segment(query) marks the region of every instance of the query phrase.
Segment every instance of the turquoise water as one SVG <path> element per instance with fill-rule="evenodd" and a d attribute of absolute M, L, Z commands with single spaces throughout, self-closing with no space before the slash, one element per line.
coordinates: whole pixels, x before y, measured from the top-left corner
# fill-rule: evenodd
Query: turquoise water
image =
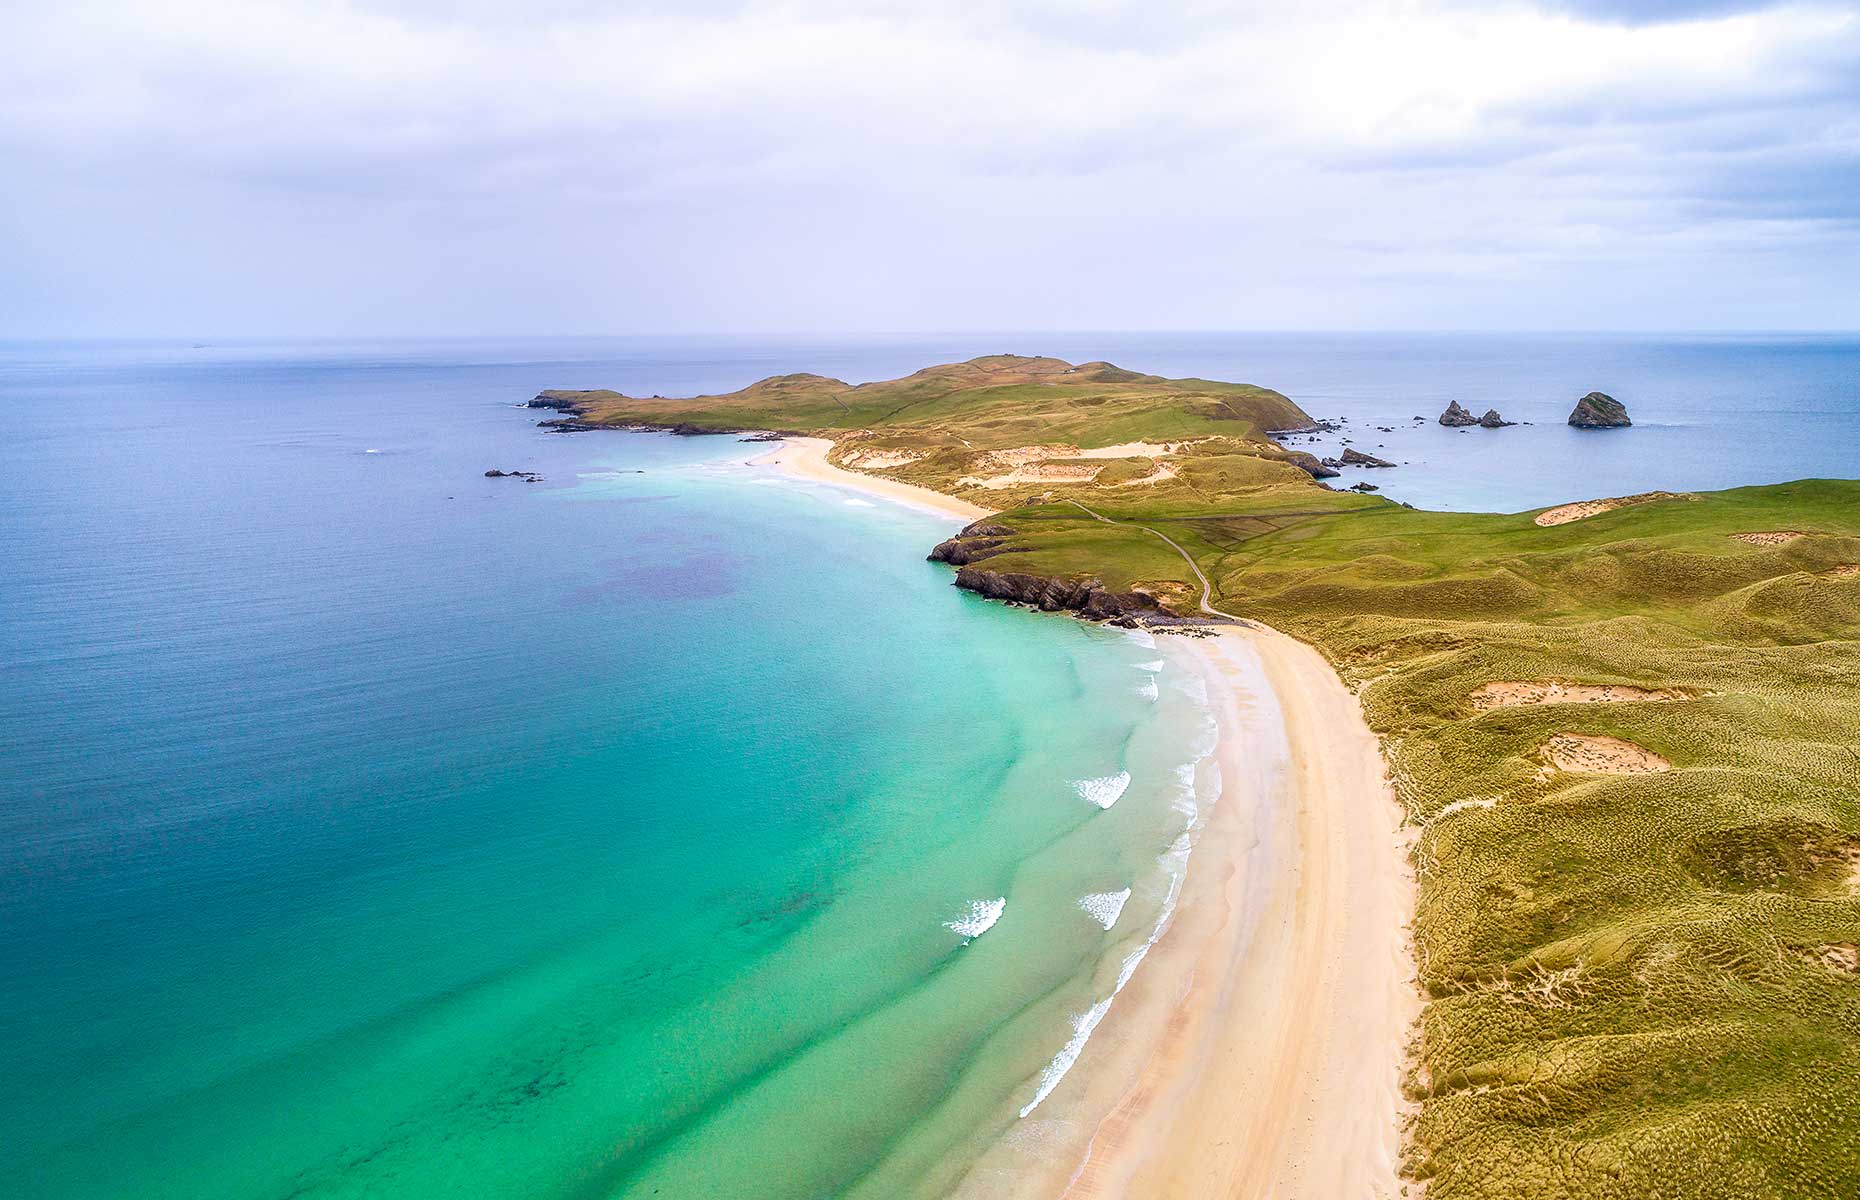
<path fill-rule="evenodd" d="M 386 363 L 355 353 L 167 358 L 131 348 L 114 358 L 12 357 L 0 499 L 0 881 L 0 1079 L 7 1196 L 781 1196 L 934 1194 L 1039 1095 L 1054 1058 L 1164 911 L 1185 818 L 1182 767 L 1205 750 L 1195 699 L 1154 670 L 1160 656 L 1131 636 L 980 603 L 922 557 L 949 523 L 743 465 L 759 448 L 724 438 L 542 435 L 514 404 L 539 382 L 531 368 Z M 482 478 L 490 466 L 540 469 L 542 485 Z"/>
<path fill-rule="evenodd" d="M 1860 348 L 1851 340 L 1054 335 L 824 340 L 689 340 L 264 346 L 0 345 L 0 1130 L 0 1195 L 34 1197 L 938 1195 L 992 1139 L 1032 1131 L 1068 1098 L 1055 1066 L 1166 911 L 1192 798 L 1181 772 L 1207 747 L 1202 706 L 1153 649 L 1119 633 L 988 605 L 957 592 L 923 554 L 947 523 L 744 465 L 757 449 L 730 439 L 541 435 L 519 403 L 542 386 L 614 386 L 642 394 L 724 389 L 792 369 L 870 380 L 988 351 L 1013 350 L 1275 385 L 1318 414 L 1396 425 L 1403 469 L 1375 476 L 1390 495 L 1436 506 L 1508 509 L 1655 487 L 1701 488 L 1850 472 L 1860 446 Z M 1628 400 L 1639 424 L 1626 434 L 1582 435 L 1558 425 L 1572 398 L 1597 387 Z M 1449 398 L 1540 424 L 1460 435 L 1430 424 Z M 482 478 L 488 467 L 540 470 L 543 484 Z"/>

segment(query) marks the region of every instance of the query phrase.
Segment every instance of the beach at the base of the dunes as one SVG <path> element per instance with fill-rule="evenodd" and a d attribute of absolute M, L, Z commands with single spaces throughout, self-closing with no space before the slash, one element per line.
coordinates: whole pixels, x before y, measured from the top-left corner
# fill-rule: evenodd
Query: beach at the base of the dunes
<path fill-rule="evenodd" d="M 774 466 L 791 475 L 814 482 L 848 488 L 966 522 L 991 515 L 993 511 L 924 487 L 838 467 L 828 461 L 828 453 L 833 443 L 828 439 L 790 436 L 785 438 L 771 451 L 752 460 L 756 464 Z"/>
<path fill-rule="evenodd" d="M 1219 773 L 1201 793 L 1217 796 L 1196 837 L 1179 901 L 1167 928 L 1096 1028 L 1085 1051 L 1053 1094 L 975 1162 L 957 1194 L 1086 1197 L 1272 1197 L 1287 1200 L 1399 1196 L 1403 1071 L 1420 1004 L 1408 933 L 1415 898 L 1408 842 L 1379 749 L 1355 697 L 1316 649 L 1275 631 L 1247 623 L 1199 637 L 1161 636 L 1174 669 L 1200 676 L 1218 727 L 1218 746 L 1202 768 Z M 822 439 L 792 439 L 763 461 L 802 476 L 970 520 L 987 512 L 936 492 L 831 466 Z"/>

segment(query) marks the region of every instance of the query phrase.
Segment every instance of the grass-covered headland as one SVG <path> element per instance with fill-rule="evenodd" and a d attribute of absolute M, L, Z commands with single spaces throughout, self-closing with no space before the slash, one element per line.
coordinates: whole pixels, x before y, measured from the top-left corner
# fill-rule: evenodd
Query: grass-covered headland
<path fill-rule="evenodd" d="M 784 376 L 728 396 L 666 401 L 597 393 L 545 393 L 575 424 L 790 430 L 834 438 L 839 464 L 933 487 L 1001 511 L 974 545 L 985 568 L 1148 595 L 1182 615 L 1196 612 L 1202 585 L 1171 541 L 1205 574 L 1214 607 L 1272 625 L 1320 647 L 1359 694 L 1419 836 L 1415 947 L 1427 1004 L 1410 1087 L 1419 1104 L 1405 1167 L 1435 1197 L 1834 1197 L 1860 1194 L 1860 483 L 1822 479 L 1647 500 L 1558 525 L 1521 515 L 1431 513 L 1325 487 L 1263 433 L 1309 422 L 1289 399 L 1262 389 L 1003 355 L 858 388 L 813 376 Z"/>

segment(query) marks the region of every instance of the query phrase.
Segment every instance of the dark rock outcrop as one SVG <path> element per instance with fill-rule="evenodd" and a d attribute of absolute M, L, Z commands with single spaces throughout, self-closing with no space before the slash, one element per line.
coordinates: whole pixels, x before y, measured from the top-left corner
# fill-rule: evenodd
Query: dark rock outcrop
<path fill-rule="evenodd" d="M 1450 403 L 1448 407 L 1438 419 L 1439 424 L 1451 427 L 1470 426 L 1479 424 L 1480 420 L 1463 407 L 1456 399 Z"/>
<path fill-rule="evenodd" d="M 1495 409 L 1488 409 L 1486 413 L 1479 419 L 1478 424 L 1485 428 L 1497 428 L 1513 426 L 1514 422 L 1505 421 Z"/>
<path fill-rule="evenodd" d="M 1371 493 L 1380 490 L 1376 485 L 1364 481 L 1353 484 L 1347 490 L 1363 493 Z"/>
<path fill-rule="evenodd" d="M 518 470 L 506 471 L 499 469 L 490 469 L 484 473 L 486 478 L 517 478 L 531 483 L 543 481 L 543 476 L 538 473 Z"/>
<path fill-rule="evenodd" d="M 971 523 L 955 536 L 940 543 L 929 552 L 928 561 L 943 562 L 960 567 L 1006 552 L 1005 542 L 1015 532 L 1009 527 L 985 519 Z"/>
<path fill-rule="evenodd" d="M 1396 464 L 1351 448 L 1345 449 L 1337 461 L 1343 466 L 1357 466 L 1369 468 L 1393 468 Z"/>
<path fill-rule="evenodd" d="M 1328 466 L 1316 456 L 1304 451 L 1288 452 L 1287 460 L 1315 478 L 1334 478 L 1340 473 Z"/>
<path fill-rule="evenodd" d="M 1071 611 L 1087 619 L 1104 621 L 1140 615 L 1151 620 L 1175 617 L 1156 598 L 1141 592 L 1112 593 L 1094 579 L 1061 579 L 1018 573 L 997 571 L 975 566 L 962 566 L 957 573 L 954 585 L 994 600 L 1023 604 L 1048 612 Z"/>
<path fill-rule="evenodd" d="M 1569 425 L 1580 428 L 1607 428 L 1628 427 L 1632 424 L 1624 404 L 1603 393 L 1592 392 L 1578 401 L 1568 420 Z"/>
<path fill-rule="evenodd" d="M 585 413 L 586 407 L 583 403 L 572 396 L 554 392 L 545 391 L 530 399 L 527 406 L 531 408 L 549 409 L 578 416 Z"/>

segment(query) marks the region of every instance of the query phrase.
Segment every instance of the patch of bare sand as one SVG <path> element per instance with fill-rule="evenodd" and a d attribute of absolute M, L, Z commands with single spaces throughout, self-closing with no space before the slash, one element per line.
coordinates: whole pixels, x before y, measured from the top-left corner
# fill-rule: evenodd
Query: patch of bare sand
<path fill-rule="evenodd" d="M 965 476 L 957 481 L 956 487 L 977 487 L 990 490 L 999 490 L 1017 486 L 1048 483 L 1091 483 L 1104 468 L 1100 465 L 1047 460 L 1022 466 L 1000 475 L 986 476 Z"/>
<path fill-rule="evenodd" d="M 1533 518 L 1536 525 L 1544 527 L 1562 525 L 1618 509 L 1669 499 L 1694 499 L 1688 494 L 1657 491 L 1629 496 L 1580 501 L 1550 509 Z"/>
<path fill-rule="evenodd" d="M 1565 734 L 1555 735 L 1544 747 L 1544 753 L 1549 762 L 1559 770 L 1582 773 L 1617 774 L 1640 774 L 1665 772 L 1671 769 L 1671 763 L 1652 751 L 1633 743 L 1605 735 Z"/>
<path fill-rule="evenodd" d="M 1088 459 L 1116 459 L 1136 457 L 1156 458 L 1164 455 L 1179 454 L 1186 442 L 1172 442 L 1160 443 L 1144 441 L 1136 441 L 1103 447 L 1073 451 L 1068 457 Z"/>
<path fill-rule="evenodd" d="M 1777 530 L 1775 531 L 1764 531 L 1742 532 L 1728 535 L 1734 540 L 1757 546 L 1770 547 L 1784 545 L 1806 536 L 1803 532 L 1790 530 Z"/>
<path fill-rule="evenodd" d="M 904 450 L 864 449 L 853 447 L 839 453 L 837 465 L 846 468 L 865 470 L 885 470 L 910 465 L 925 457 L 923 453 Z"/>
<path fill-rule="evenodd" d="M 1669 702 L 1688 698 L 1688 693 L 1678 689 L 1649 689 L 1628 685 L 1602 685 L 1570 684 L 1552 681 L 1495 681 L 1483 685 L 1470 693 L 1469 698 L 1473 708 L 1482 711 L 1511 706 L 1575 703 Z"/>
<path fill-rule="evenodd" d="M 1171 462 L 1163 462 L 1158 464 L 1152 472 L 1140 478 L 1123 481 L 1119 486 L 1128 487 L 1159 483 L 1175 478 L 1178 473 L 1175 464 Z"/>
<path fill-rule="evenodd" d="M 1860 946 L 1853 943 L 1832 943 L 1798 949 L 1795 953 L 1805 961 L 1845 975 L 1860 975 Z"/>
<path fill-rule="evenodd" d="M 1832 578 L 1852 578 L 1860 575 L 1860 563 L 1848 563 L 1837 565 L 1819 574 L 1823 577 Z"/>

